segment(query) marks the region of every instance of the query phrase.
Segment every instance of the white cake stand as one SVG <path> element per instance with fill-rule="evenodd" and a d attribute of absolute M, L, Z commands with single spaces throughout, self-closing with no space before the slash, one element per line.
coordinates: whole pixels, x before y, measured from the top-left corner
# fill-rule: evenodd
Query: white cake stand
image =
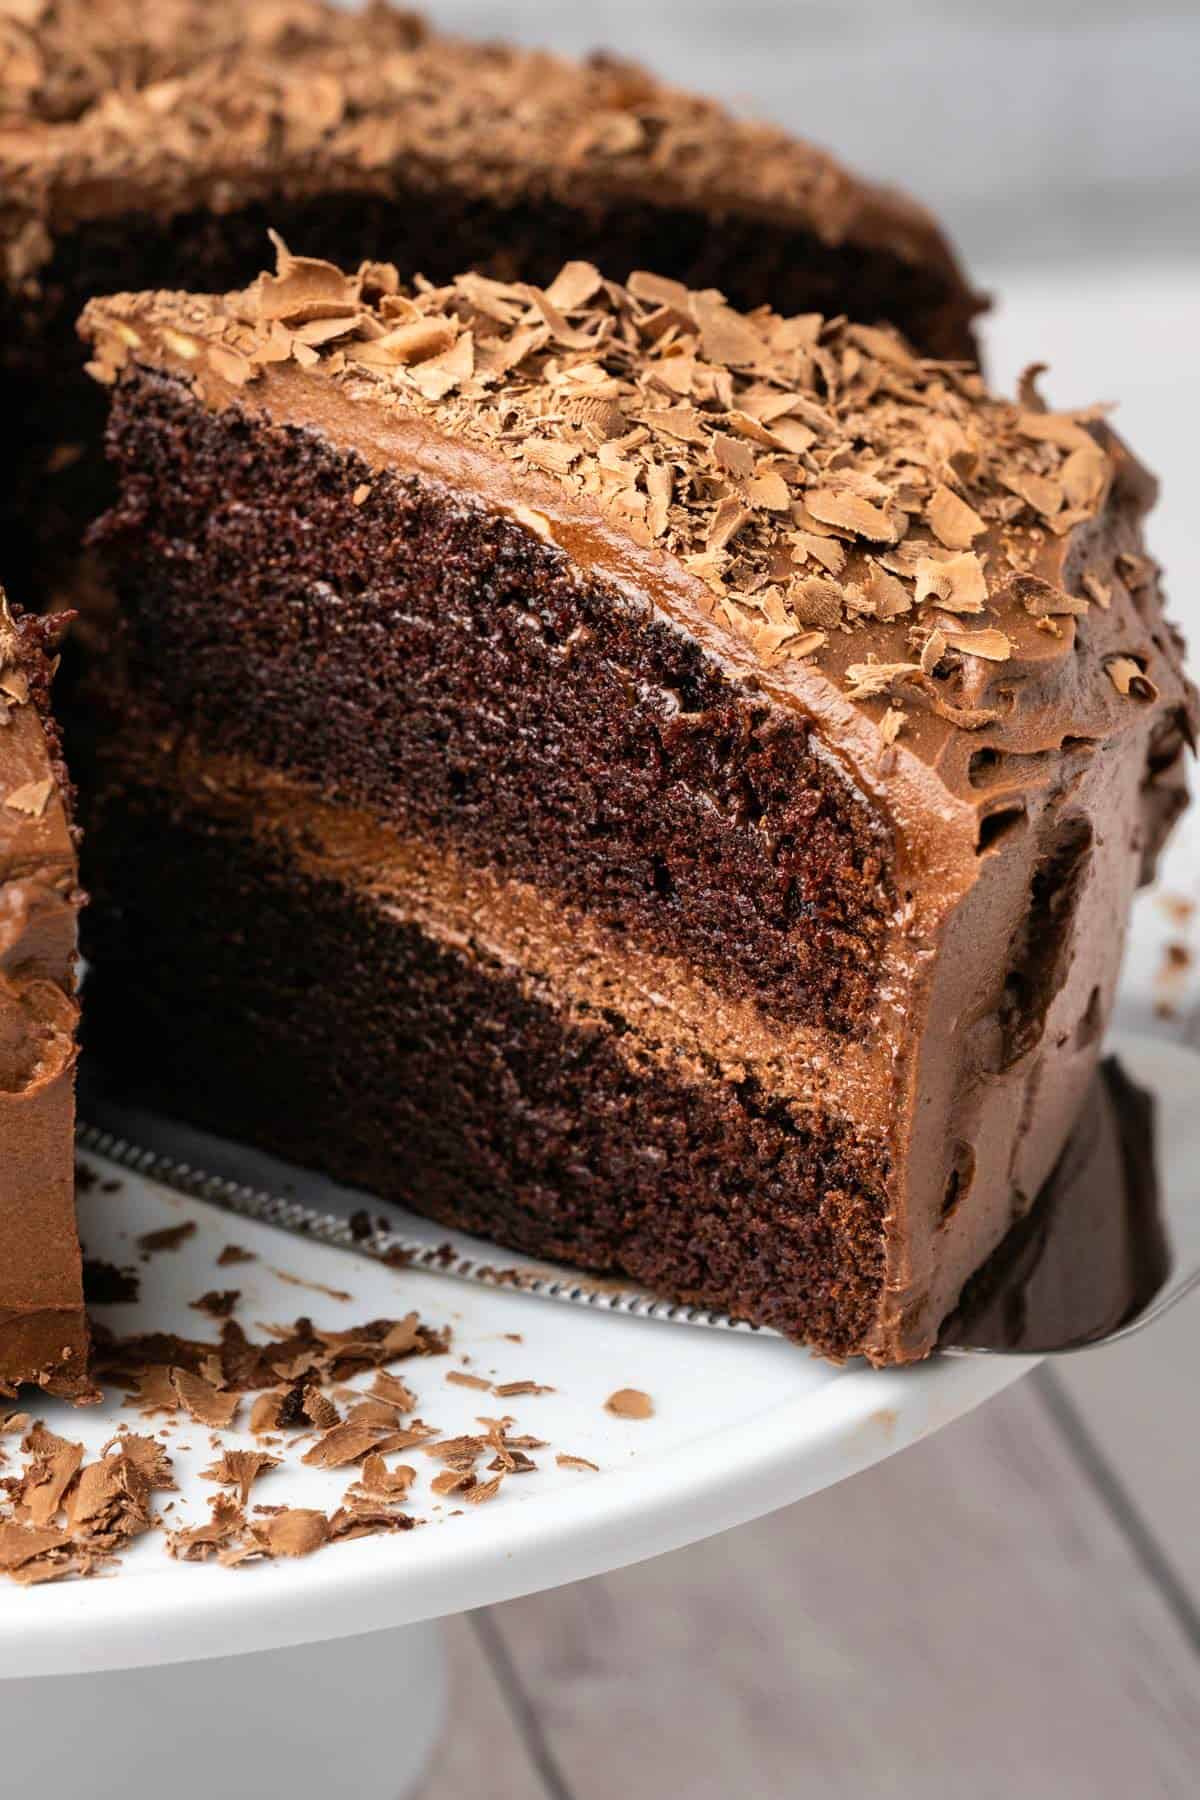
<path fill-rule="evenodd" d="M 0 1772 L 5 1793 L 37 1792 L 43 1800 L 135 1800 L 161 1790 L 176 1800 L 377 1793 L 388 1800 L 414 1791 L 442 1725 L 446 1686 L 437 1618 L 578 1579 L 670 1550 L 791 1503 L 867 1467 L 954 1420 L 1032 1368 L 1031 1358 L 942 1358 L 903 1372 L 831 1367 L 777 1340 L 601 1314 L 368 1262 L 219 1213 L 112 1168 L 119 1190 L 93 1189 L 81 1202 L 88 1253 L 121 1265 L 136 1261 L 135 1236 L 192 1217 L 199 1228 L 183 1247 L 143 1266 L 139 1304 L 106 1312 L 114 1330 L 164 1328 L 204 1337 L 212 1325 L 187 1304 L 211 1287 L 239 1286 L 246 1327 L 308 1313 L 321 1325 L 343 1326 L 416 1308 L 427 1322 L 453 1325 L 453 1355 L 403 1364 L 423 1417 L 448 1433 L 476 1429 L 477 1415 L 507 1411 L 549 1446 L 536 1454 L 538 1473 L 508 1480 L 493 1503 L 457 1512 L 428 1488 L 437 1466 L 417 1452 L 412 1509 L 430 1521 L 419 1530 L 332 1547 L 308 1559 L 233 1570 L 171 1562 L 157 1534 L 136 1545 L 115 1577 L 26 1590 L 0 1584 Z M 1168 1184 L 1185 1185 L 1200 1148 L 1193 1055 L 1137 1041 L 1124 1047 L 1128 1067 L 1158 1091 Z M 204 1519 L 214 1488 L 197 1474 L 215 1456 L 205 1429 L 174 1425 L 170 1447 L 183 1489 L 170 1522 Z M 257 1485 L 251 1501 L 334 1507 L 353 1473 L 300 1469 L 290 1462 Z M 120 1424 L 138 1424 L 113 1394 L 101 1409 L 38 1408 L 52 1426 L 99 1448 Z M 506 1400 L 445 1381 L 450 1368 L 487 1378 L 552 1383 L 555 1392 Z M 630 1421 L 605 1412 L 606 1396 L 625 1386 L 652 1396 L 654 1417 Z M 217 1270 L 215 1256 L 231 1240 L 255 1252 L 256 1262 Z M 558 1467 L 557 1451 L 592 1459 L 600 1473 Z"/>

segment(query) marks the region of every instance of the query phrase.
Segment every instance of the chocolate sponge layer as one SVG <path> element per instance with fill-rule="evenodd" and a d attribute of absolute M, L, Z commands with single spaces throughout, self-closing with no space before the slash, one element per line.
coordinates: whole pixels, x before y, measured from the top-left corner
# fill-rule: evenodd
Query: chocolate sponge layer
<path fill-rule="evenodd" d="M 311 875 L 283 838 L 185 805 L 152 778 L 111 786 L 89 816 L 87 1045 L 128 1094 L 527 1253 L 629 1275 L 681 1300 L 723 1307 L 840 1355 L 855 1350 L 873 1322 L 882 1280 L 887 1153 L 842 1124 L 789 1110 L 749 1083 L 676 1071 L 660 1046 L 636 1036 L 617 1013 L 561 1012 L 511 970 L 466 949 L 444 946 L 341 881 Z"/>
<path fill-rule="evenodd" d="M 688 637 L 629 601 L 515 523 L 411 477 L 377 472 L 312 432 L 272 425 L 248 411 L 207 412 L 176 378 L 142 372 L 116 390 L 110 442 L 121 472 L 121 497 L 97 534 L 124 611 L 125 682 L 147 714 L 193 729 L 208 750 L 244 754 L 390 819 L 408 835 L 429 836 L 568 899 L 604 921 L 689 961 L 720 990 L 842 1034 L 861 1034 L 871 1017 L 881 947 L 893 913 L 889 840 L 861 796 L 812 741 L 803 718 L 728 680 Z"/>

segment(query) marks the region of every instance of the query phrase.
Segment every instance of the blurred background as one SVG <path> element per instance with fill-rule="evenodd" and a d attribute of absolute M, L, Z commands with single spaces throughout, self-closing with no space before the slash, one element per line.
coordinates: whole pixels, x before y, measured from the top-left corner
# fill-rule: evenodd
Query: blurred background
<path fill-rule="evenodd" d="M 1200 107 L 1196 103 L 1196 72 L 1200 64 L 1200 8 L 1186 0 L 1131 7 L 1126 0 L 998 0 L 986 7 L 940 0 L 694 0 L 612 0 L 594 7 L 561 4 L 561 0 L 447 0 L 429 9 L 448 27 L 581 53 L 600 45 L 645 61 L 682 85 L 693 85 L 835 149 L 843 159 L 879 177 L 890 175 L 938 209 L 972 264 L 986 268 L 1087 259 L 1126 266 L 1138 256 L 1182 257 L 1200 252 Z"/>
<path fill-rule="evenodd" d="M 981 1411 L 877 1469 L 784 1513 L 673 1556 L 453 1622 L 458 1685 L 453 1727 L 425 1799 L 644 1800 L 669 1789 L 699 1800 L 956 1799 L 1111 1800 L 1200 1794 L 1200 1447 L 1195 1390 L 1200 1357 L 1200 1305 L 1194 1303 L 1132 1343 L 1044 1369 Z M 1052 365 L 1042 387 L 1053 404 L 1115 401 L 1117 426 L 1164 482 L 1150 532 L 1178 617 L 1200 641 L 1200 528 L 1194 443 L 1200 410 L 1200 6 L 1191 4 L 997 0 L 985 9 L 936 0 L 670 0 L 609 0 L 603 7 L 446 0 L 430 9 L 443 27 L 575 52 L 607 47 L 822 143 L 865 173 L 907 187 L 942 217 L 976 282 L 996 298 L 984 335 L 990 376 L 1007 387 L 1030 360 Z M 1138 908 L 1119 1023 L 1200 1046 L 1194 903 L 1200 899 L 1200 826 L 1191 824 Z"/>

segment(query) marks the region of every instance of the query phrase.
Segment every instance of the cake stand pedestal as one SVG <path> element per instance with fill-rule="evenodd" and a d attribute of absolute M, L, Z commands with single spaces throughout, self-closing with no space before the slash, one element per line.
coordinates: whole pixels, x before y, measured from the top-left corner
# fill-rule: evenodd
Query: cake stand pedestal
<path fill-rule="evenodd" d="M 439 1625 L 426 1623 L 349 1638 L 251 1654 L 90 1674 L 0 1682 L 0 1767 L 3 1793 L 47 1800 L 105 1800 L 260 1800 L 276 1794 L 299 1800 L 378 1795 L 380 1800 L 409 1800 L 417 1795 L 444 1724 L 447 1701 L 446 1655 Z"/>
<path fill-rule="evenodd" d="M 237 1283 L 246 1328 L 308 1312 L 320 1327 L 341 1328 L 410 1311 L 453 1332 L 450 1354 L 402 1363 L 422 1417 L 447 1436 L 479 1430 L 479 1415 L 512 1414 L 517 1431 L 537 1437 L 536 1472 L 506 1480 L 493 1502 L 465 1509 L 429 1486 L 438 1466 L 416 1450 L 409 1505 L 421 1528 L 337 1545 L 306 1558 L 230 1568 L 171 1560 L 157 1532 L 137 1541 L 113 1576 L 23 1589 L 0 1581 L 0 1793 L 60 1800 L 260 1800 L 264 1793 L 304 1800 L 359 1794 L 399 1800 L 417 1787 L 445 1715 L 445 1667 L 435 1620 L 663 1554 L 801 1499 L 937 1431 L 1027 1372 L 1036 1358 L 942 1357 L 902 1371 L 830 1366 L 775 1338 L 694 1328 L 546 1302 L 507 1288 L 475 1287 L 414 1268 L 396 1269 L 223 1213 L 101 1162 L 80 1207 L 89 1255 L 121 1266 L 135 1261 L 138 1235 L 189 1220 L 196 1228 L 177 1250 L 142 1264 L 139 1300 L 105 1312 L 115 1333 L 161 1329 L 197 1336 L 196 1296 Z M 1162 1192 L 1169 1219 L 1194 1217 L 1194 1170 L 1200 1163 L 1195 1053 L 1133 1038 L 1118 1046 L 1130 1074 L 1157 1095 Z M 142 1422 L 112 1392 L 101 1407 L 37 1406 L 52 1430 L 81 1440 L 92 1457 L 122 1428 L 161 1430 L 179 1482 L 165 1523 L 204 1521 L 215 1489 L 204 1474 L 215 1453 L 208 1432 L 182 1420 Z M 336 1509 L 352 1472 L 305 1468 L 293 1452 L 253 1488 L 254 1503 Z M 604 1402 L 618 1388 L 639 1388 L 652 1399 L 652 1417 L 614 1417 Z M 251 1255 L 234 1269 L 216 1260 L 231 1241 Z"/>

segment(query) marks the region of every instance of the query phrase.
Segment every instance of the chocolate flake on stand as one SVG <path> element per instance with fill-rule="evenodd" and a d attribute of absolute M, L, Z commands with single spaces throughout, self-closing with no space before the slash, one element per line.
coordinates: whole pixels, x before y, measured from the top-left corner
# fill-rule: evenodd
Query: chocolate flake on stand
<path fill-rule="evenodd" d="M 202 1312 L 215 1319 L 223 1319 L 231 1316 L 234 1311 L 241 1296 L 239 1290 L 214 1290 L 207 1292 L 189 1304 L 192 1309 Z"/>
<path fill-rule="evenodd" d="M 117 1553 L 154 1527 L 153 1495 L 175 1488 L 170 1459 L 160 1445 L 134 1433 L 122 1433 L 105 1446 L 97 1460 L 85 1463 L 82 1446 L 56 1437 L 39 1422 L 30 1427 L 24 1446 L 31 1459 L 23 1476 L 8 1484 L 8 1511 L 0 1520 L 0 1572 L 25 1585 L 96 1573 L 117 1559 Z"/>
<path fill-rule="evenodd" d="M 1119 694 L 1143 702 L 1151 702 L 1157 698 L 1158 689 L 1146 674 L 1141 662 L 1131 656 L 1115 656 L 1106 659 L 1105 668 L 1109 678 Z"/>
<path fill-rule="evenodd" d="M 235 1266 L 257 1260 L 256 1253 L 236 1244 L 230 1243 L 225 1246 L 217 1256 L 216 1261 L 218 1267 L 226 1267 Z"/>

